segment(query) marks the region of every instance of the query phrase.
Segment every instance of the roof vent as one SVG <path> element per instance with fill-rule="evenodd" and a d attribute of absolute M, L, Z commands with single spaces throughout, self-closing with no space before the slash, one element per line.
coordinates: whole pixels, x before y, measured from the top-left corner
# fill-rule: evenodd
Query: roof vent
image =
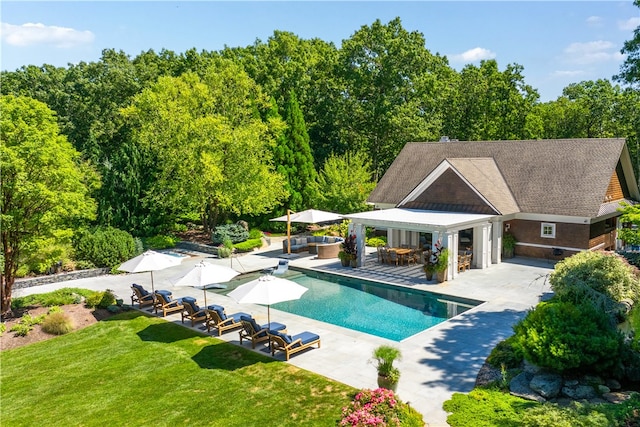
<path fill-rule="evenodd" d="M 441 136 L 439 142 L 449 142 L 450 140 L 451 139 L 447 136 Z"/>

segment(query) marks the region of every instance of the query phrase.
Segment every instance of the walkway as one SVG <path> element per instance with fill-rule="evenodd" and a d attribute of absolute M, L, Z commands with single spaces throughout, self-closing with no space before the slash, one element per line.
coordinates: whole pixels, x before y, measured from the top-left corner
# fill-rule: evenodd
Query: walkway
<path fill-rule="evenodd" d="M 318 260 L 312 256 L 293 258 L 289 265 L 372 279 L 455 296 L 481 300 L 487 302 L 444 323 L 415 335 L 399 343 L 273 309 L 270 317 L 289 326 L 289 332 L 293 334 L 308 330 L 321 335 L 322 347 L 293 356 L 289 363 L 358 388 L 376 388 L 376 370 L 369 361 L 374 348 L 381 344 L 392 344 L 401 349 L 404 358 L 396 364 L 402 373 L 397 394 L 424 415 L 425 421 L 432 427 L 446 426 L 446 415 L 441 406 L 454 392 L 468 392 L 473 388 L 478 371 L 493 347 L 500 341 L 512 333 L 512 326 L 542 298 L 550 295 L 550 288 L 544 279 L 554 266 L 546 262 L 518 258 L 484 270 L 470 270 L 459 275 L 455 280 L 439 284 L 428 284 L 420 267 L 378 265 L 374 254 L 369 254 L 364 267 L 353 269 L 340 266 L 339 260 Z M 14 291 L 14 296 L 46 292 L 63 287 L 78 287 L 98 290 L 111 289 L 128 303 L 131 294 L 130 284 L 135 282 L 148 286 L 149 272 L 77 280 Z M 277 242 L 267 249 L 232 259 L 206 259 L 210 262 L 230 265 L 242 272 L 257 271 L 277 265 L 276 257 L 281 254 L 281 243 Z M 173 287 L 168 280 L 186 272 L 202 259 L 207 258 L 204 254 L 193 254 L 181 266 L 153 273 L 156 288 L 170 289 L 177 297 L 191 295 L 202 299 L 202 292 L 191 288 Z M 207 296 L 208 303 L 223 304 L 229 313 L 240 311 L 250 312 L 260 323 L 266 323 L 266 307 L 255 305 L 239 305 L 228 297 L 210 292 Z M 238 333 L 230 332 L 219 338 L 238 344 Z M 166 316 L 169 321 L 180 324 L 180 315 Z M 269 354 L 264 350 L 256 349 L 264 354 Z"/>

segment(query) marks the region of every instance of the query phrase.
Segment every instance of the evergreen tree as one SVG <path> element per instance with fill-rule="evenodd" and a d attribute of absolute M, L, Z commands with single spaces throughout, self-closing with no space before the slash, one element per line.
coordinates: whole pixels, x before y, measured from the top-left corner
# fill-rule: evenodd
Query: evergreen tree
<path fill-rule="evenodd" d="M 277 169 L 287 180 L 286 188 L 289 192 L 289 197 L 286 203 L 287 208 L 296 211 L 303 210 L 314 206 L 318 196 L 317 175 L 314 165 L 314 161 L 309 142 L 309 137 L 303 115 L 294 92 L 291 90 L 285 112 L 285 120 L 287 127 L 278 139 L 274 154 Z"/>

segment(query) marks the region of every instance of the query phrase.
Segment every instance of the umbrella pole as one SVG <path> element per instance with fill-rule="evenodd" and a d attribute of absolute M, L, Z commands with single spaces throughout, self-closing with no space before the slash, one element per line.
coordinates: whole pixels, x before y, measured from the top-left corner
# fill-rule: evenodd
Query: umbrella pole
<path fill-rule="evenodd" d="M 203 287 L 204 299 L 204 303 L 206 309 L 207 306 L 206 290 L 206 287 Z"/>
<path fill-rule="evenodd" d="M 270 323 L 270 305 L 268 305 L 268 322 L 267 327 L 269 330 L 271 326 L 270 325 L 271 321 Z"/>
<path fill-rule="evenodd" d="M 150 271 L 151 277 L 152 292 L 155 293 L 154 285 L 153 276 L 153 271 Z"/>
<path fill-rule="evenodd" d="M 287 209 L 287 231 L 288 247 L 287 245 L 288 252 L 287 252 L 289 256 L 291 253 L 291 247 L 290 224 L 290 218 L 291 210 L 289 209 Z"/>

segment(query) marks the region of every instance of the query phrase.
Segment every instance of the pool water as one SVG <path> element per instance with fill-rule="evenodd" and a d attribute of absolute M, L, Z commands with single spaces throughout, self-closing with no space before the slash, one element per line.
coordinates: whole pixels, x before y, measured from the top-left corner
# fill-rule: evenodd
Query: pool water
<path fill-rule="evenodd" d="M 401 341 L 413 335 L 443 322 L 483 302 L 456 298 L 433 293 L 358 279 L 307 270 L 301 271 L 290 269 L 283 277 L 310 289 L 299 299 L 270 305 L 272 308 L 374 335 L 396 341 Z M 229 282 L 228 291 L 240 284 L 254 279 L 256 275 Z"/>

